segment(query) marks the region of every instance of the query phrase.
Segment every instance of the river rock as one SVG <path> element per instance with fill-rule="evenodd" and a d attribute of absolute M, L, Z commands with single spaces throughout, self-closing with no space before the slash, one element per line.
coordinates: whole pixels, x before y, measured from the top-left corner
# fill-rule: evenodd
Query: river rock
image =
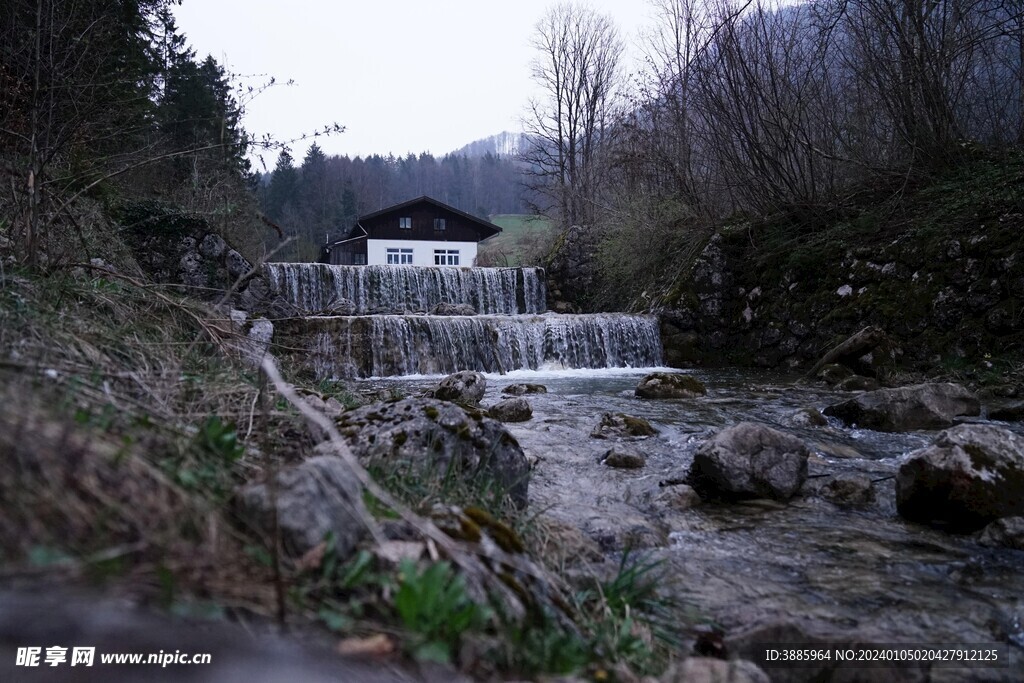
<path fill-rule="evenodd" d="M 830 363 L 821 367 L 815 375 L 817 379 L 821 380 L 830 385 L 835 385 L 848 378 L 854 376 L 853 371 L 846 367 L 837 363 Z"/>
<path fill-rule="evenodd" d="M 809 449 L 803 441 L 796 437 L 758 423 L 743 422 L 720 431 L 698 448 L 689 472 L 689 483 L 703 496 L 731 499 L 754 498 L 768 498 L 785 501 L 792 497 L 800 488 L 807 476 Z"/>
<path fill-rule="evenodd" d="M 589 435 L 594 438 L 604 439 L 609 438 L 644 438 L 658 434 L 658 430 L 651 426 L 649 422 L 644 418 L 632 416 L 622 413 L 615 413 L 607 412 L 602 415 L 600 422 Z"/>
<path fill-rule="evenodd" d="M 896 480 L 896 499 L 898 512 L 908 519 L 961 531 L 973 531 L 998 518 L 1024 515 L 1024 437 L 999 426 L 980 424 L 964 424 L 941 432 L 930 445 L 911 454 L 899 470 Z"/>
<path fill-rule="evenodd" d="M 840 507 L 862 507 L 871 503 L 875 499 L 872 481 L 867 476 L 854 473 L 843 473 L 832 477 L 816 491 L 819 496 Z"/>
<path fill-rule="evenodd" d="M 644 467 L 646 463 L 644 456 L 634 451 L 620 448 L 612 448 L 605 452 L 602 461 L 606 466 L 619 469 L 638 469 Z"/>
<path fill-rule="evenodd" d="M 481 373 L 473 371 L 461 371 L 448 376 L 441 380 L 439 384 L 430 394 L 433 398 L 474 405 L 478 404 L 483 397 L 486 390 L 486 378 Z"/>
<path fill-rule="evenodd" d="M 547 389 L 546 386 L 540 384 L 524 383 L 517 383 L 506 386 L 502 391 L 503 394 L 507 394 L 515 396 L 520 396 L 526 394 L 538 394 L 547 393 Z"/>
<path fill-rule="evenodd" d="M 362 502 L 362 487 L 349 468 L 339 457 L 321 455 L 310 458 L 298 466 L 282 470 L 277 475 L 273 493 L 266 483 L 249 485 L 239 490 L 236 496 L 236 506 L 241 520 L 269 540 L 273 532 L 275 511 L 285 553 L 294 559 L 300 557 L 323 541 L 328 534 L 333 534 L 335 550 L 341 558 L 348 556 L 366 532 L 363 521 L 367 514 Z"/>
<path fill-rule="evenodd" d="M 642 398 L 653 399 L 691 398 L 706 395 L 706 388 L 700 381 L 688 374 L 655 372 L 645 376 L 636 387 L 635 395 Z"/>
<path fill-rule="evenodd" d="M 787 416 L 786 421 L 790 426 L 799 427 L 812 427 L 827 426 L 828 422 L 818 409 L 809 407 L 796 410 Z"/>
<path fill-rule="evenodd" d="M 836 389 L 842 391 L 871 391 L 878 390 L 881 386 L 877 379 L 870 377 L 866 377 L 859 375 L 852 375 L 834 385 Z"/>
<path fill-rule="evenodd" d="M 479 411 L 470 412 L 454 403 L 426 398 L 408 398 L 397 401 L 373 404 L 345 412 L 336 423 L 356 455 L 365 463 L 374 463 L 380 466 L 414 466 L 418 476 L 444 478 L 452 467 L 469 478 L 492 481 L 503 487 L 517 505 L 526 506 L 530 471 L 529 465 L 520 445 L 501 423 L 486 417 Z"/>
<path fill-rule="evenodd" d="M 1019 516 L 999 519 L 986 526 L 980 535 L 979 542 L 983 545 L 991 547 L 1003 547 L 1018 550 L 1024 550 L 1024 517 Z"/>
<path fill-rule="evenodd" d="M 980 404 L 976 396 L 961 385 L 950 383 L 927 383 L 911 386 L 865 392 L 845 401 L 826 407 L 824 415 L 836 417 L 847 424 L 875 430 L 892 432 L 919 429 L 934 429 L 951 426 L 954 418 L 960 416 L 972 416 L 980 414 Z"/>
<path fill-rule="evenodd" d="M 500 401 L 488 409 L 488 416 L 502 422 L 521 422 L 528 421 L 532 416 L 532 408 L 526 400 L 520 397 Z"/>
<path fill-rule="evenodd" d="M 429 314 L 441 316 L 472 316 L 477 314 L 476 310 L 469 304 L 457 303 L 441 302 L 432 308 Z"/>
<path fill-rule="evenodd" d="M 726 660 L 709 657 L 689 657 L 681 662 L 673 665 L 658 679 L 662 683 L 771 683 L 771 679 L 762 669 L 752 662 L 744 660 Z"/>
<path fill-rule="evenodd" d="M 1019 402 L 1013 404 L 990 408 L 988 411 L 988 418 L 992 420 L 1007 422 L 1013 422 L 1024 421 L 1024 402 Z"/>
<path fill-rule="evenodd" d="M 984 399 L 1001 398 L 1019 398 L 1023 392 L 1021 386 L 1010 383 L 1007 384 L 993 385 L 981 388 L 978 392 L 979 397 Z"/>
<path fill-rule="evenodd" d="M 344 406 L 334 397 L 323 398 L 314 394 L 309 394 L 302 397 L 306 403 L 312 408 L 332 418 L 340 416 L 345 410 Z"/>
<path fill-rule="evenodd" d="M 677 484 L 669 486 L 661 487 L 657 494 L 651 498 L 651 502 L 657 506 L 662 507 L 666 507 L 678 511 L 684 511 L 690 509 L 699 505 L 701 501 L 699 494 L 690 486 L 683 484 Z"/>

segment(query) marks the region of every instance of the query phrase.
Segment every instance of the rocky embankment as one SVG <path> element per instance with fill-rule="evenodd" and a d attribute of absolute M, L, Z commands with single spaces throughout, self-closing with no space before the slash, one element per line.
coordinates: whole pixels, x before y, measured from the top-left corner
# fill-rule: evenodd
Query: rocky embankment
<path fill-rule="evenodd" d="M 947 358 L 966 357 L 977 360 L 1008 347 L 1008 340 L 1023 333 L 1020 311 L 1024 301 L 1024 263 L 1017 241 L 1021 220 L 1020 214 L 993 218 L 1000 230 L 982 230 L 936 242 L 909 234 L 896 236 L 887 244 L 824 251 L 817 261 L 811 253 L 801 262 L 792 254 L 768 257 L 749 241 L 747 227 L 732 227 L 716 233 L 708 242 L 686 277 L 676 283 L 665 299 L 660 314 L 666 361 L 675 366 L 701 365 L 806 366 L 820 355 L 821 351 L 868 324 L 883 328 L 895 342 L 886 361 L 928 371 L 938 369 Z"/>
<path fill-rule="evenodd" d="M 896 195 L 882 193 L 883 201 L 861 200 L 859 206 L 812 219 L 783 215 L 728 223 L 715 230 L 695 258 L 674 281 L 665 283 L 662 298 L 653 303 L 660 313 L 667 362 L 676 367 L 705 366 L 788 367 L 808 365 L 824 350 L 869 324 L 885 330 L 895 343 L 889 362 L 932 376 L 968 365 L 998 373 L 1000 359 L 1019 361 L 1024 330 L 1024 258 L 1019 237 L 1024 226 L 1024 174 L 1019 161 L 983 161 L 914 187 L 901 187 Z M 576 252 L 563 254 L 561 262 L 571 265 L 580 259 Z M 548 285 L 557 292 L 559 281 Z"/>

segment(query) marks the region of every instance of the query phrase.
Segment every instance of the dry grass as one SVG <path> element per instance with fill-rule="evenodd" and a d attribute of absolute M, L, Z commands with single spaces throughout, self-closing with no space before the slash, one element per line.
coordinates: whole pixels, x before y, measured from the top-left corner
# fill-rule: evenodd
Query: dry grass
<path fill-rule="evenodd" d="M 507 584 L 512 571 L 521 581 L 542 586 L 540 593 L 556 595 L 565 590 L 559 579 L 523 557 L 513 556 L 492 545 L 455 540 L 415 513 L 372 480 L 350 453 L 331 422 L 308 407 L 271 364 L 264 369 L 277 386 L 261 387 L 261 374 L 244 360 L 245 341 L 223 316 L 201 303 L 127 277 L 86 270 L 47 278 L 7 277 L 0 292 L 0 368 L 8 386 L 0 400 L 0 424 L 5 435 L 0 441 L 0 497 L 11 502 L 12 513 L 0 527 L 0 548 L 9 574 L 34 574 L 44 570 L 80 573 L 99 563 L 128 577 L 142 593 L 157 594 L 170 576 L 180 588 L 230 602 L 230 590 L 260 596 L 247 608 L 268 613 L 273 610 L 274 577 L 266 567 L 247 560 L 246 546 L 254 543 L 231 513 L 230 494 L 240 484 L 263 479 L 280 466 L 304 458 L 325 434 L 367 490 L 414 529 L 440 555 L 459 565 L 479 597 L 501 595 L 510 613 L 523 616 L 528 606 Z M 242 455 L 227 462 L 203 447 L 204 426 L 213 415 L 220 425 L 235 423 Z"/>
<path fill-rule="evenodd" d="M 0 475 L 0 499 L 5 500 L 0 532 L 3 573 L 10 578 L 45 575 L 114 578 L 132 593 L 169 601 L 182 594 L 199 595 L 267 614 L 273 610 L 273 583 L 267 568 L 249 560 L 245 549 L 253 542 L 239 530 L 226 502 L 233 486 L 261 476 L 266 463 L 296 458 L 309 438 L 291 411 L 257 411 L 258 374 L 241 362 L 238 333 L 204 305 L 139 283 L 86 273 L 64 273 L 45 278 L 7 275 L 0 285 Z M 203 441 L 203 429 L 210 416 L 251 436 L 244 454 L 236 459 L 218 458 Z"/>

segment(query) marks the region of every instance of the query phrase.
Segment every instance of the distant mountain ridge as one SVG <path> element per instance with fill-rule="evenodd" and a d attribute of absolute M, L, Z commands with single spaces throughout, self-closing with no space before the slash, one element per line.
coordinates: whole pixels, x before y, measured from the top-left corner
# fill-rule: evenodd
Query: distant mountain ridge
<path fill-rule="evenodd" d="M 514 157 L 524 148 L 526 140 L 526 134 L 504 131 L 504 132 L 471 142 L 451 153 L 455 155 L 470 157 L 482 157 L 488 154 L 500 157 Z"/>

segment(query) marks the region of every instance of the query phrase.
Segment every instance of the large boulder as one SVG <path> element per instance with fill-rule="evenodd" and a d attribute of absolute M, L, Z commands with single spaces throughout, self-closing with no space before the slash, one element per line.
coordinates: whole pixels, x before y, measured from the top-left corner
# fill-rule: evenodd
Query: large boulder
<path fill-rule="evenodd" d="M 896 480 L 897 509 L 901 515 L 909 519 L 958 531 L 974 531 L 999 518 L 1024 515 L 1024 437 L 998 426 L 981 424 L 964 424 L 944 431 L 937 436 L 932 444 L 911 454 L 899 470 Z"/>
<path fill-rule="evenodd" d="M 949 427 L 957 416 L 974 416 L 980 414 L 980 404 L 976 396 L 961 385 L 950 383 L 926 383 L 911 386 L 865 392 L 845 401 L 829 406 L 823 411 L 825 415 L 836 417 L 848 425 L 855 425 L 862 428 L 891 432 L 918 429 L 933 429 Z"/>
<path fill-rule="evenodd" d="M 341 558 L 350 554 L 365 533 L 364 520 L 367 514 L 362 502 L 362 488 L 352 471 L 339 457 L 320 455 L 309 459 L 297 466 L 282 470 L 277 474 L 273 487 L 265 483 L 249 485 L 240 489 L 236 495 L 236 507 L 241 521 L 268 539 L 272 537 L 275 521 L 280 534 L 285 554 L 297 559 L 322 542 L 331 533 L 335 550 Z"/>
<path fill-rule="evenodd" d="M 454 403 L 426 398 L 409 398 L 398 401 L 373 404 L 344 413 L 336 423 L 356 455 L 366 464 L 404 470 L 417 477 L 444 478 L 454 471 L 466 479 L 485 484 L 495 483 L 503 488 L 517 505 L 526 506 L 530 471 L 529 465 L 520 445 L 501 423 L 484 416 L 481 411 L 467 410 Z"/>
<path fill-rule="evenodd" d="M 652 426 L 646 419 L 621 413 L 606 412 L 602 415 L 601 420 L 591 433 L 591 437 L 600 439 L 613 438 L 644 438 L 658 434 L 658 430 Z"/>
<path fill-rule="evenodd" d="M 473 371 L 461 371 L 448 376 L 441 380 L 437 387 L 430 392 L 431 397 L 447 401 L 477 405 L 483 397 L 486 390 L 486 378 L 481 373 Z"/>
<path fill-rule="evenodd" d="M 688 374 L 656 372 L 644 377 L 636 387 L 635 392 L 637 397 L 652 399 L 690 398 L 706 395 L 706 388 L 700 381 Z"/>
<path fill-rule="evenodd" d="M 768 498 L 785 501 L 795 494 L 807 478 L 809 450 L 805 443 L 797 437 L 758 423 L 743 422 L 720 431 L 698 448 L 689 472 L 689 482 L 703 497 L 733 499 L 752 498 Z"/>
<path fill-rule="evenodd" d="M 502 422 L 522 422 L 530 420 L 532 416 L 532 408 L 526 400 L 520 397 L 516 397 L 500 401 L 488 409 L 488 416 Z"/>

